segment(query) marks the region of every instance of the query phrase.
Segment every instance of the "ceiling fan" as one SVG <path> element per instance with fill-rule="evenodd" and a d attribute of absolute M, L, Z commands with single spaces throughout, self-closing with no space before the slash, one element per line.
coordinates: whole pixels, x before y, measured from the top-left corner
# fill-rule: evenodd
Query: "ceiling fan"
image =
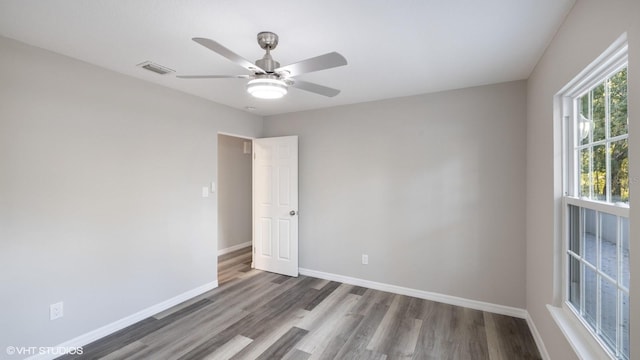
<path fill-rule="evenodd" d="M 271 32 L 261 32 L 256 35 L 258 43 L 266 52 L 262 59 L 256 60 L 255 64 L 235 53 L 213 40 L 205 38 L 193 38 L 192 40 L 252 72 L 252 75 L 181 75 L 176 77 L 184 79 L 208 79 L 231 78 L 251 79 L 247 84 L 247 91 L 254 97 L 265 99 L 274 99 L 283 97 L 287 92 L 289 86 L 328 97 L 333 97 L 339 94 L 340 90 L 297 79 L 294 77 L 307 73 L 347 65 L 347 60 L 337 52 L 332 52 L 288 65 L 282 66 L 272 58 L 270 52 L 275 49 L 278 44 L 278 35 Z"/>

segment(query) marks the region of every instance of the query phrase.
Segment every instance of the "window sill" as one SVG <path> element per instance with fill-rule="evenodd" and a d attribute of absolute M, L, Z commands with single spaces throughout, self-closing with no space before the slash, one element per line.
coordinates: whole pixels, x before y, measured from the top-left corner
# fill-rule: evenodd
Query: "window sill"
<path fill-rule="evenodd" d="M 564 305 L 561 307 L 546 305 L 554 320 L 561 330 L 580 359 L 614 359 L 600 344 L 576 317 L 571 310 Z"/>

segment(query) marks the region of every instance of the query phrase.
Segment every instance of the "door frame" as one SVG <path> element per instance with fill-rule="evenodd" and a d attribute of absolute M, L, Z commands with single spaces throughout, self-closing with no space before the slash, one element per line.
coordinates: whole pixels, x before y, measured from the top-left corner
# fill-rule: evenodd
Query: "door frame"
<path fill-rule="evenodd" d="M 253 189 L 253 185 L 252 183 L 251 202 L 252 200 L 251 213 L 252 232 L 251 243 L 251 269 L 255 268 L 255 252 L 256 248 L 255 241 L 255 231 L 254 227 L 255 221 L 255 195 Z M 259 137 L 253 137 L 229 132 L 219 131 L 218 130 L 217 135 L 224 135 L 243 139 L 250 140 L 252 144 L 251 151 L 251 155 L 252 167 L 251 172 L 252 182 L 253 184 L 254 170 L 253 166 L 254 158 L 254 140 L 261 138 Z M 216 229 L 219 229 L 219 205 L 218 196 L 216 196 Z M 216 172 L 216 191 L 219 191 L 218 187 L 219 181 L 218 166 Z M 216 234 L 216 252 L 219 241 L 218 231 Z M 216 157 L 216 164 L 218 161 L 218 157 Z M 218 275 L 216 271 L 216 279 Z M 279 136 L 271 136 L 274 137 L 281 137 Z"/>
<path fill-rule="evenodd" d="M 216 185 L 216 197 L 215 195 L 216 206 L 216 260 L 218 256 L 218 247 L 220 240 L 218 236 L 220 231 L 218 231 L 220 223 L 219 222 L 220 217 L 219 200 L 219 172 L 218 174 L 219 166 L 219 157 L 218 148 L 219 144 L 216 144 L 216 151 L 217 152 L 216 159 L 216 175 L 215 179 Z M 252 150 L 251 159 L 252 163 L 251 172 L 251 177 L 253 180 L 253 140 L 257 138 L 251 136 L 241 135 L 234 133 L 218 131 L 216 137 L 216 142 L 218 138 L 217 135 L 223 135 L 247 140 L 251 141 L 252 145 Z M 253 230 L 252 228 L 251 247 L 251 251 L 252 257 L 251 268 L 254 268 L 253 258 L 254 256 L 254 248 L 255 248 L 253 236 Z M 251 199 L 252 203 L 251 210 L 251 223 L 253 228 L 253 197 L 253 187 L 251 190 Z M 216 269 L 216 278 L 218 281 L 218 273 Z"/>

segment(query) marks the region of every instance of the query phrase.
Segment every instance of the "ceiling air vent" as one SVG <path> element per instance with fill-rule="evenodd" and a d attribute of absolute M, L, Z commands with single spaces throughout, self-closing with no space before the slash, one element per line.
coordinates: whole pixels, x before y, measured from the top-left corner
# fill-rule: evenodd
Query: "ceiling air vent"
<path fill-rule="evenodd" d="M 174 70 L 168 68 L 152 62 L 150 61 L 146 61 L 144 62 L 137 65 L 137 66 L 152 72 L 162 75 L 175 72 Z"/>

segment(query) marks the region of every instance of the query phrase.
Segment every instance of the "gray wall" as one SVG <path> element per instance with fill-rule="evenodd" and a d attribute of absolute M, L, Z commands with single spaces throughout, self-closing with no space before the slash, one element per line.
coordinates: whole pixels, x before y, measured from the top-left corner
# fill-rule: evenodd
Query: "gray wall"
<path fill-rule="evenodd" d="M 521 81 L 461 90 L 267 117 L 264 124 L 266 136 L 299 135 L 300 227 L 300 267 L 520 308 L 525 308 L 524 176 L 525 162 L 525 82 Z M 363 252 L 369 255 L 369 265 L 360 265 Z"/>
<path fill-rule="evenodd" d="M 596 58 L 624 32 L 628 32 L 630 52 L 629 89 L 629 98 L 637 100 L 640 87 L 640 2 L 636 0 L 578 0 L 528 81 L 527 92 L 527 192 L 526 196 L 527 212 L 527 307 L 544 341 L 552 359 L 575 359 L 576 356 L 546 309 L 546 304 L 552 304 L 559 299 L 559 288 L 554 277 L 555 258 L 560 241 L 560 205 L 561 189 L 560 166 L 561 157 L 560 138 L 560 124 L 554 124 L 553 97 L 565 85 Z M 637 270 L 640 263 L 639 239 L 640 212 L 631 210 L 630 229 L 631 253 L 631 344 L 640 344 L 640 311 L 638 307 L 640 296 L 640 274 Z M 640 148 L 637 144 L 640 137 L 639 113 L 640 107 L 637 101 L 630 100 L 629 104 L 630 132 L 630 166 L 631 192 L 636 193 L 640 177 Z M 640 206 L 637 196 L 632 196 L 630 205 L 632 209 Z M 639 359 L 638 348 L 632 348 L 631 358 Z"/>
<path fill-rule="evenodd" d="M 0 38 L 0 283 L 2 287 L 0 301 L 0 358 L 7 346 L 47 346 L 61 343 L 185 292 L 216 280 L 217 250 L 216 197 L 201 198 L 202 187 L 216 179 L 217 133 L 222 131 L 258 137 L 262 130 L 262 118 L 125 76 L 4 38 Z M 66 316 L 54 322 L 48 319 L 49 304 L 64 300 Z"/>
<path fill-rule="evenodd" d="M 252 175 L 251 140 L 220 134 L 218 138 L 218 238 L 218 249 L 226 249 L 230 247 L 251 241 L 252 237 Z M 244 142 L 249 143 L 249 154 L 244 153 Z"/>

